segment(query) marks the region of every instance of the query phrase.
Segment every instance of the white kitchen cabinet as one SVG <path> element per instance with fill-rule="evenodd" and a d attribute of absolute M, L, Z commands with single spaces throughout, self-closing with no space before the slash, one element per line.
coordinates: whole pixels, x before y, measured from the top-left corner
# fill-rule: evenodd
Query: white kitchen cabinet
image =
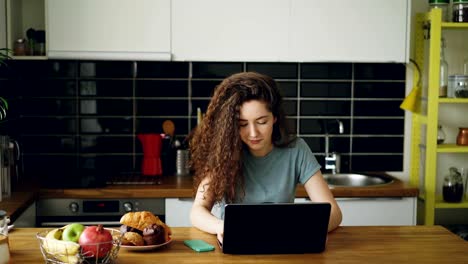
<path fill-rule="evenodd" d="M 180 61 L 280 61 L 288 54 L 288 38 L 289 0 L 240 0 L 236 1 L 202 0 L 172 0 L 172 50 L 173 60 Z"/>
<path fill-rule="evenodd" d="M 165 198 L 165 209 L 166 207 L 165 220 L 166 224 L 172 227 L 188 227 L 192 226 L 190 220 L 190 211 L 193 204 L 193 198 Z"/>
<path fill-rule="evenodd" d="M 165 216 L 166 218 L 166 224 L 172 227 L 191 227 L 192 225 L 190 219 L 190 211 L 193 204 L 193 198 L 166 198 L 165 204 L 166 212 Z M 220 217 L 220 207 L 217 205 L 215 205 L 212 210 L 212 212 L 215 216 Z"/>
<path fill-rule="evenodd" d="M 189 0 L 172 0 L 172 47 L 173 59 L 179 61 L 265 61 L 322 62 L 408 62 L 410 4 L 410 0 L 364 0 L 359 2 L 344 0 L 327 1 L 315 0 L 250 0 L 230 1 L 208 0 L 193 1 Z"/>
<path fill-rule="evenodd" d="M 394 197 L 370 198 L 354 197 L 352 198 L 336 198 L 343 214 L 342 226 L 386 226 L 391 225 L 395 226 L 402 225 L 416 225 L 416 197 Z M 166 198 L 166 222 L 169 226 L 178 227 L 192 227 L 189 216 L 193 202 L 193 198 Z M 220 218 L 220 208 L 215 206 L 211 212 Z M 310 202 L 310 200 L 305 198 L 295 198 L 296 203 Z"/>
<path fill-rule="evenodd" d="M 409 56 L 410 0 L 362 0 L 358 2 L 345 0 L 326 1 L 318 0 L 291 0 L 289 47 L 290 53 L 288 59 L 292 61 L 307 62 L 402 62 L 408 62 Z"/>
<path fill-rule="evenodd" d="M 71 0 L 46 0 L 47 33 L 48 53 L 48 58 L 84 59 L 135 60 L 170 60 L 170 10 L 171 4 L 170 0 Z"/>
<path fill-rule="evenodd" d="M 366 198 L 357 197 L 353 198 L 336 198 L 343 215 L 341 226 L 383 226 L 416 225 L 416 197 L 400 197 Z M 310 202 L 310 200 L 303 198 L 297 198 L 294 202 Z"/>

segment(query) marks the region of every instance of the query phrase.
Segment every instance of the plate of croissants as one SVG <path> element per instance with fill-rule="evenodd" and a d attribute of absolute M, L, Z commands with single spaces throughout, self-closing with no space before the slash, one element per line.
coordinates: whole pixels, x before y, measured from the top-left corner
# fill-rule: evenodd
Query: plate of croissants
<path fill-rule="evenodd" d="M 120 229 L 122 236 L 121 248 L 134 251 L 147 251 L 157 249 L 172 243 L 171 234 L 171 229 L 155 215 L 148 211 L 139 211 L 137 212 L 129 212 L 122 216 L 120 220 L 121 225 Z"/>

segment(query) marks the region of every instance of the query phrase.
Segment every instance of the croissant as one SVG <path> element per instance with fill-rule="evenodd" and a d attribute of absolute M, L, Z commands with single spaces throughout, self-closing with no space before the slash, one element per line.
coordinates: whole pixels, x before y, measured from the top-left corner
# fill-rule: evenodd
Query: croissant
<path fill-rule="evenodd" d="M 148 211 L 140 211 L 138 212 L 131 212 L 127 213 L 121 217 L 120 222 L 120 223 L 137 229 L 143 231 L 146 227 L 156 223 L 158 224 L 163 222 L 159 219 L 160 218 Z"/>
<path fill-rule="evenodd" d="M 121 217 L 120 222 L 122 224 L 136 229 L 142 231 L 146 228 L 152 228 L 154 224 L 163 227 L 164 231 L 164 240 L 169 242 L 172 232 L 170 227 L 160 220 L 159 217 L 155 215 L 148 211 L 139 211 L 137 212 L 131 212 L 127 213 Z"/>
<path fill-rule="evenodd" d="M 122 240 L 122 244 L 125 245 L 139 246 L 143 246 L 145 243 L 142 236 L 140 234 L 133 232 L 127 232 L 123 235 Z"/>

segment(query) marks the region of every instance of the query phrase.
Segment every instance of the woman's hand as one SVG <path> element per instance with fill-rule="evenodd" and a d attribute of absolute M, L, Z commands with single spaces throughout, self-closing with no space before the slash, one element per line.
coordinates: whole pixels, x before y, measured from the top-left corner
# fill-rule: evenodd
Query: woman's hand
<path fill-rule="evenodd" d="M 217 225 L 216 230 L 217 238 L 221 244 L 223 243 L 224 227 L 224 221 L 220 220 Z"/>

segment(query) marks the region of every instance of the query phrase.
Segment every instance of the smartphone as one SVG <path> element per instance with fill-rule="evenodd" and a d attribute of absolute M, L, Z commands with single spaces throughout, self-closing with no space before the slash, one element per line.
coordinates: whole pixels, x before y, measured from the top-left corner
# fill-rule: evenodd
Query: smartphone
<path fill-rule="evenodd" d="M 185 239 L 184 244 L 189 247 L 193 250 L 197 252 L 203 252 L 212 251 L 216 248 L 214 246 L 208 243 L 203 240 L 197 239 L 194 239 L 190 240 L 186 240 Z"/>

